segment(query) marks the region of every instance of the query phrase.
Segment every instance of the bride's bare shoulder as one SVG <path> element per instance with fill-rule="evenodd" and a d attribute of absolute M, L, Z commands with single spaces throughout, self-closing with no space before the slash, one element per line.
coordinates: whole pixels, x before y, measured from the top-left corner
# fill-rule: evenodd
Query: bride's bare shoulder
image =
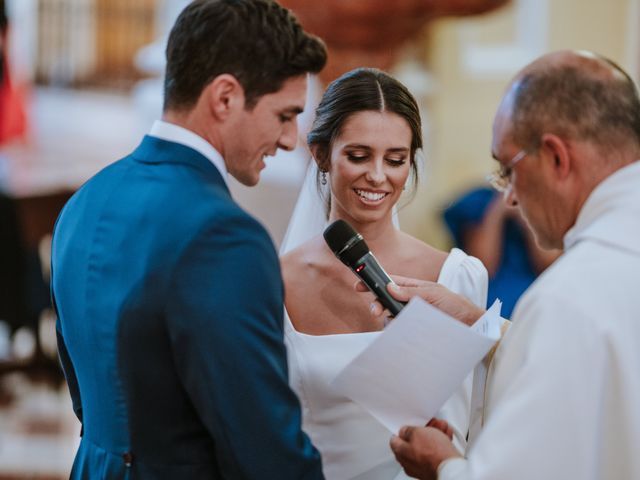
<path fill-rule="evenodd" d="M 322 318 L 322 322 L 329 322 L 331 318 L 330 312 L 326 311 L 325 299 L 336 289 L 332 288 L 340 278 L 340 264 L 327 247 L 321 235 L 312 239 L 288 253 L 281 258 L 283 279 L 285 288 L 285 303 L 290 319 L 297 330 L 307 333 L 320 334 L 324 332 L 322 328 L 318 329 L 318 318 Z M 326 292 L 322 295 L 310 294 L 310 292 Z M 342 292 L 345 288 L 338 288 L 336 292 Z"/>
<path fill-rule="evenodd" d="M 329 252 L 321 235 L 320 234 L 282 256 L 280 260 L 285 281 L 289 278 L 295 278 L 304 275 L 308 275 L 310 272 L 322 270 L 327 263 Z"/>
<path fill-rule="evenodd" d="M 400 250 L 402 258 L 401 262 L 406 269 L 416 278 L 437 278 L 442 267 L 447 258 L 449 253 L 438 249 L 428 244 L 423 241 L 404 232 L 400 232 L 400 242 L 401 246 Z"/>

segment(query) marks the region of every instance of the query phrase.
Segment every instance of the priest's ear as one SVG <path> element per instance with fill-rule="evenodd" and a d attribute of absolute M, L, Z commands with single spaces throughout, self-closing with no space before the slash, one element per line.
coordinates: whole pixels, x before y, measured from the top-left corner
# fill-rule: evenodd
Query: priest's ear
<path fill-rule="evenodd" d="M 540 152 L 545 155 L 546 166 L 552 169 L 555 176 L 560 180 L 566 180 L 574 167 L 572 164 L 571 147 L 569 143 L 557 135 L 549 133 L 542 134 Z"/>
<path fill-rule="evenodd" d="M 202 94 L 211 114 L 218 120 L 223 121 L 239 110 L 245 108 L 245 100 L 244 89 L 237 79 L 232 74 L 221 74 L 214 78 L 205 88 Z"/>

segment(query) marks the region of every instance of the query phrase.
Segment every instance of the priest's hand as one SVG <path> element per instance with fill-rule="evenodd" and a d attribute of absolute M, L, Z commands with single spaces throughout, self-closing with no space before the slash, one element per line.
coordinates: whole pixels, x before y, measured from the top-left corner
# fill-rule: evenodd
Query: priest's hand
<path fill-rule="evenodd" d="M 439 465 L 444 461 L 456 457 L 461 457 L 446 434 L 439 429 L 430 426 L 424 427 L 414 427 L 406 426 L 400 429 L 399 435 L 391 437 L 390 446 L 397 460 L 402 466 L 407 475 L 422 480 L 436 480 Z"/>
<path fill-rule="evenodd" d="M 395 284 L 388 284 L 387 289 L 394 298 L 402 302 L 408 302 L 412 297 L 418 296 L 449 315 L 467 325 L 471 325 L 486 312 L 478 307 L 466 298 L 451 291 L 442 285 L 434 282 L 393 275 L 392 278 Z M 377 301 L 372 304 L 371 312 L 375 316 L 380 316 L 385 308 Z M 364 283 L 360 282 L 356 286 L 357 291 L 369 291 Z"/>
<path fill-rule="evenodd" d="M 453 439 L 453 433 L 454 433 L 453 429 L 446 420 L 440 419 L 434 417 L 425 425 L 428 427 L 432 427 L 437 429 L 441 431 L 451 440 Z"/>

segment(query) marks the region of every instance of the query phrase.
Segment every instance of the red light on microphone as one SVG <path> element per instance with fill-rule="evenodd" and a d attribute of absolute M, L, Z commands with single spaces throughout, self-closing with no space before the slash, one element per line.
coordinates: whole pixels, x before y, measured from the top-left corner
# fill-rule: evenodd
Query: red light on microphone
<path fill-rule="evenodd" d="M 357 266 L 355 270 L 356 273 L 359 273 L 365 268 L 365 264 L 361 264 Z"/>

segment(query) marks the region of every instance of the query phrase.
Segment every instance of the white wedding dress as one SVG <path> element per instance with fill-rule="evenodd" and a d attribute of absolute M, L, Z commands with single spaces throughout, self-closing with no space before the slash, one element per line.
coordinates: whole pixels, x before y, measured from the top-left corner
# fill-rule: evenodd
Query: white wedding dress
<path fill-rule="evenodd" d="M 296 331 L 285 310 L 285 340 L 288 356 L 290 384 L 299 397 L 302 406 L 303 428 L 321 453 L 324 473 L 327 480 L 396 480 L 408 478 L 396 461 L 389 447 L 391 432 L 360 406 L 332 389 L 330 383 L 340 371 L 378 336 L 380 332 L 320 335 L 310 335 Z M 487 272 L 481 261 L 453 248 L 443 265 L 438 282 L 455 292 L 462 294 L 481 307 L 486 307 L 487 287 Z M 280 253 L 285 253 L 321 232 L 325 225 L 321 202 L 315 192 L 314 165 L 311 165 Z M 466 433 L 468 429 L 472 380 L 471 374 L 458 391 L 444 405 L 437 416 L 448 421 L 455 431 L 454 444 L 464 453 Z"/>

